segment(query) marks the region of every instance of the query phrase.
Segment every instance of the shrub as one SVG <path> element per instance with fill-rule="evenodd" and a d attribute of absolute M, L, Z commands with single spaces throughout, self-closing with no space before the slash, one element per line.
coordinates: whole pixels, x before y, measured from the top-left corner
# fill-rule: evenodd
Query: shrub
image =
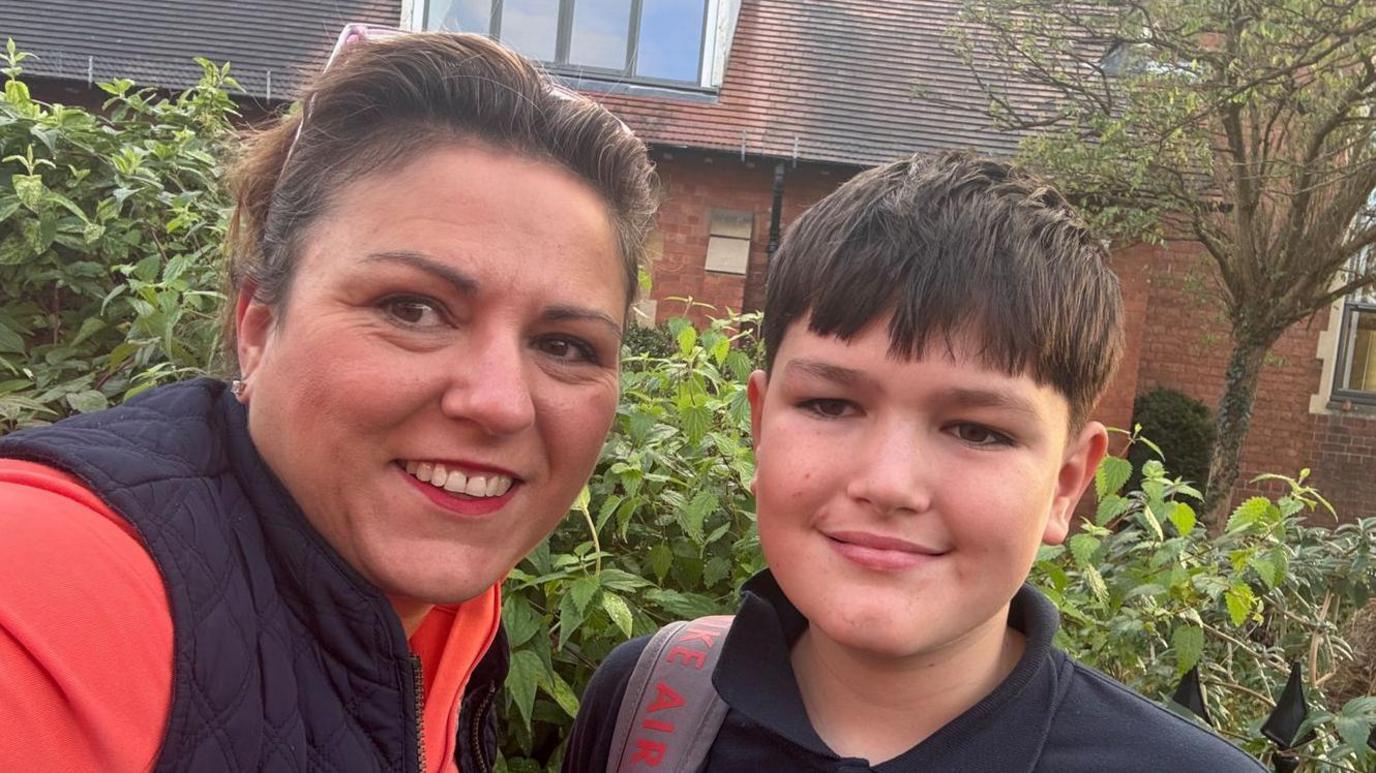
<path fill-rule="evenodd" d="M 598 662 L 617 644 L 673 620 L 734 610 L 737 587 L 763 566 L 754 527 L 754 499 L 748 487 L 754 470 L 748 441 L 749 413 L 744 382 L 753 368 L 751 348 L 732 345 L 753 341 L 739 329 L 755 317 L 717 321 L 700 333 L 684 320 L 672 320 L 667 329 L 675 344 L 667 356 L 627 353 L 620 407 L 596 473 L 561 527 L 517 567 L 505 587 L 504 615 L 513 649 L 512 670 L 508 682 L 504 764 L 509 771 L 556 769 L 580 693 Z"/>
<path fill-rule="evenodd" d="M 1294 479 L 1269 474 L 1260 477 L 1284 483 L 1289 492 L 1275 500 L 1253 496 L 1234 510 L 1222 534 L 1214 536 L 1197 524 L 1192 502 L 1200 493 L 1182 479 L 1170 477 L 1161 461 L 1151 460 L 1142 465 L 1140 489 L 1121 491 L 1134 470 L 1127 459 L 1108 458 L 1096 474 L 1097 513 L 1065 545 L 1042 549 L 1032 577 L 1060 607 L 1064 625 L 1057 641 L 1071 656 L 1106 672 L 1151 698 L 1166 700 L 1184 673 L 1197 665 L 1216 730 L 1260 757 L 1273 747 L 1257 731 L 1288 678 L 1291 662 L 1302 663 L 1310 707 L 1309 722 L 1296 736 L 1317 735 L 1299 748 L 1299 757 L 1328 765 L 1311 769 L 1372 770 L 1376 757 L 1366 744 L 1376 717 L 1376 696 L 1357 697 L 1329 706 L 1317 687 L 1350 667 L 1355 653 L 1344 637 L 1354 617 L 1376 593 L 1376 518 L 1329 529 L 1307 523 L 1306 514 L 1332 514 L 1327 502 L 1305 483 L 1307 469 Z"/>
<path fill-rule="evenodd" d="M 215 350 L 215 320 L 221 297 L 216 290 L 227 211 L 217 158 L 230 139 L 233 104 L 224 89 L 238 86 L 224 68 L 199 59 L 204 74 L 199 84 L 174 98 L 135 88 L 125 79 L 99 86 L 110 96 L 101 113 L 35 101 L 20 78 L 24 56 L 9 42 L 5 58 L 5 87 L 0 103 L 0 432 L 101 408 L 151 386 L 203 372 Z"/>
<path fill-rule="evenodd" d="M 669 331 L 666 325 L 647 326 L 632 325 L 626 331 L 623 341 L 624 353 L 628 358 L 642 357 L 663 359 L 672 355 L 676 347 L 673 335 Z"/>
<path fill-rule="evenodd" d="M 1213 417 L 1207 405 L 1178 391 L 1165 388 L 1157 388 L 1139 395 L 1134 400 L 1132 423 L 1141 428 L 1141 435 L 1153 441 L 1165 458 L 1170 460 L 1174 472 L 1203 491 L 1208 478 L 1211 455 L 1216 433 Z M 1141 482 L 1140 469 L 1154 454 L 1148 443 L 1138 443 L 1128 453 L 1136 471 L 1129 485 L 1134 487 Z"/>

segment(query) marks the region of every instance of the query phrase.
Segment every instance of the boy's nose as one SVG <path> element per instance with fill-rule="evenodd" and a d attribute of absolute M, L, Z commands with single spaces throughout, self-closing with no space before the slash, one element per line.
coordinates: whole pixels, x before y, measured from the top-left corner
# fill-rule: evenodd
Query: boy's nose
<path fill-rule="evenodd" d="M 851 479 L 848 492 L 851 497 L 868 505 L 884 516 L 923 513 L 931 507 L 932 475 L 937 473 L 932 467 L 931 455 L 923 452 L 918 430 L 895 425 L 875 433 L 874 441 L 867 448 Z"/>

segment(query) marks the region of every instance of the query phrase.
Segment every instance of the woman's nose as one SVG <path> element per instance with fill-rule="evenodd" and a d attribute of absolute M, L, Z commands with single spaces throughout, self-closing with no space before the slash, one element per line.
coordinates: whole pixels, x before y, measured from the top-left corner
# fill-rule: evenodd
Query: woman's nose
<path fill-rule="evenodd" d="M 531 426 L 536 418 L 530 380 L 535 376 L 534 369 L 520 341 L 491 338 L 484 341 L 472 336 L 462 360 L 451 365 L 451 382 L 442 399 L 441 408 L 447 417 L 475 424 L 491 435 L 510 435 Z"/>

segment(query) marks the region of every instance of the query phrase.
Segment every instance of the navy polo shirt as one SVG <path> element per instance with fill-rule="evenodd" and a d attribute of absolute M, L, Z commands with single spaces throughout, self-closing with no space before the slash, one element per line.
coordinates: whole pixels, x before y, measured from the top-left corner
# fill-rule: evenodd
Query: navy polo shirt
<path fill-rule="evenodd" d="M 790 646 L 809 624 L 766 571 L 744 585 L 740 609 L 726 641 L 712 681 L 730 708 L 703 770 L 713 773 L 772 773 L 779 771 L 846 773 L 988 772 L 993 773 L 1103 773 L 1107 771 L 1191 773 L 1255 773 L 1265 770 L 1258 762 L 1223 739 L 1135 693 L 1109 677 L 1074 662 L 1051 645 L 1059 620 L 1057 609 L 1043 596 L 1026 584 L 1011 601 L 1009 624 L 1025 635 L 1027 648 L 1009 676 L 987 697 L 922 742 L 896 758 L 874 765 L 863 759 L 842 757 L 831 751 L 811 726 L 791 665 Z M 601 665 L 586 689 L 564 762 L 564 773 L 604 773 L 620 701 L 648 636 L 619 645 Z"/>

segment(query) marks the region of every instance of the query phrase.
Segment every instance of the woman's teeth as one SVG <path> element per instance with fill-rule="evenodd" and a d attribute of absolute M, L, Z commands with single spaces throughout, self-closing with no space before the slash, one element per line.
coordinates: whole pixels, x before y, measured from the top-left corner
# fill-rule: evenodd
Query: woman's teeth
<path fill-rule="evenodd" d="M 512 487 L 513 481 L 511 477 L 496 474 L 482 475 L 468 475 L 458 470 L 450 470 L 441 464 L 411 461 L 406 463 L 405 470 L 417 479 L 449 492 L 463 494 L 475 497 L 491 497 L 503 495 Z"/>

